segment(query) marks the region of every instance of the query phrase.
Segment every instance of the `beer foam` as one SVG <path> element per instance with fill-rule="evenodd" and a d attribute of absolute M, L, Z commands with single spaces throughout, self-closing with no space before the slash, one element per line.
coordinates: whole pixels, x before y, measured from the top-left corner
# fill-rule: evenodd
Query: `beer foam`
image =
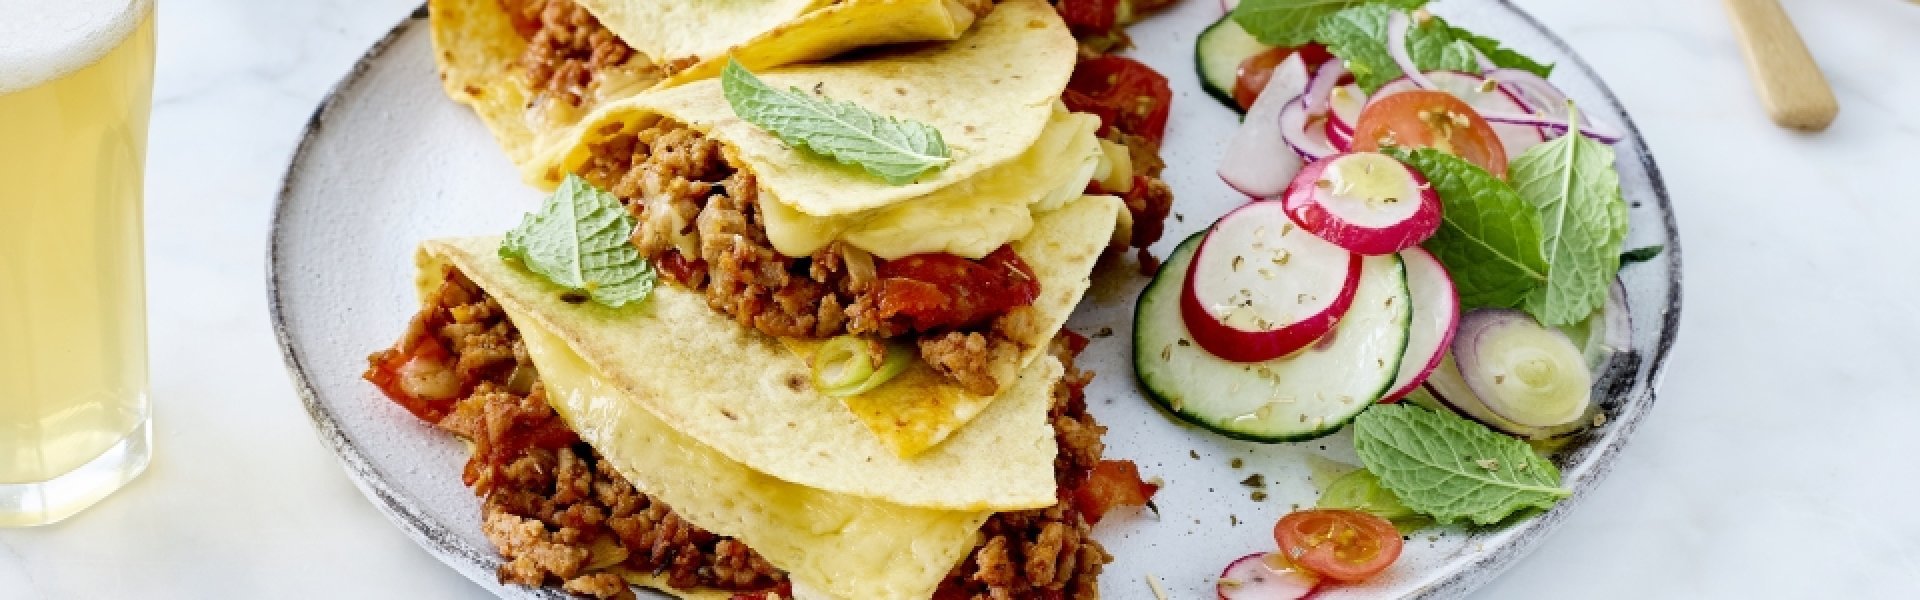
<path fill-rule="evenodd" d="M 151 0 L 0 0 L 0 94 L 16 91 L 55 79 L 98 61 L 135 30 L 149 11 Z"/>

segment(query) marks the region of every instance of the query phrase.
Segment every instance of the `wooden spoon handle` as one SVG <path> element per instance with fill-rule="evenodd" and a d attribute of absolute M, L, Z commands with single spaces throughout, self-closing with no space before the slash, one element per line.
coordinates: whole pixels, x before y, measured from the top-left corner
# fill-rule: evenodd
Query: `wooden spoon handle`
<path fill-rule="evenodd" d="M 1808 131 L 1825 130 L 1837 114 L 1839 107 L 1831 89 L 1789 17 L 1776 0 L 1724 0 L 1733 22 L 1758 92 L 1772 119 L 1781 126 Z"/>

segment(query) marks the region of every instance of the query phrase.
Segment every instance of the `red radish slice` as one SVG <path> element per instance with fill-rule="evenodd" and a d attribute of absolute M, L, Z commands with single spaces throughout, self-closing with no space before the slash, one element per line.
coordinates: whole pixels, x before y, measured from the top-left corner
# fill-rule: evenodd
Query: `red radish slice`
<path fill-rule="evenodd" d="M 1433 71 L 1425 74 L 1437 90 L 1445 91 L 1459 98 L 1484 116 L 1490 114 L 1527 114 L 1529 110 L 1526 104 L 1500 87 L 1477 75 L 1451 71 Z M 1547 139 L 1538 127 L 1497 122 L 1489 120 L 1491 126 L 1501 140 L 1508 157 L 1517 157 L 1533 146 L 1542 143 Z M 1377 99 L 1397 93 L 1422 88 L 1403 76 L 1382 86 L 1373 97 Z"/>
<path fill-rule="evenodd" d="M 1336 121 L 1329 117 L 1324 123 L 1324 134 L 1328 141 L 1330 147 L 1339 152 L 1350 152 L 1354 133 L 1350 130 L 1343 130 L 1336 126 Z"/>
<path fill-rule="evenodd" d="M 1364 90 L 1357 85 L 1349 84 L 1334 88 L 1329 95 L 1329 119 L 1335 128 L 1345 132 L 1350 138 L 1355 125 L 1369 98 Z"/>
<path fill-rule="evenodd" d="M 1399 252 L 1406 271 L 1407 286 L 1413 303 L 1407 346 L 1392 390 L 1381 402 L 1397 402 L 1423 384 L 1438 365 L 1454 337 L 1459 318 L 1459 303 L 1454 283 L 1439 260 L 1423 248 L 1413 247 Z"/>
<path fill-rule="evenodd" d="M 1298 100 L 1307 83 L 1308 75 L 1302 58 L 1296 52 L 1277 65 L 1271 79 L 1250 108 L 1242 124 L 1228 143 L 1225 157 L 1217 173 L 1229 185 L 1242 193 L 1255 198 L 1272 198 L 1278 196 L 1304 163 L 1289 144 L 1282 130 L 1281 110 Z"/>
<path fill-rule="evenodd" d="M 1328 333 L 1351 305 L 1361 276 L 1361 256 L 1322 240 L 1292 223 L 1280 202 L 1254 202 L 1229 213 L 1213 226 L 1197 250 L 1181 293 L 1182 319 L 1201 348 L 1222 359 L 1238 362 L 1258 362 L 1280 357 L 1306 347 Z"/>
<path fill-rule="evenodd" d="M 1223 570 L 1216 585 L 1218 600 L 1297 600 L 1307 598 L 1320 588 L 1323 580 L 1319 575 L 1289 563 L 1282 553 L 1252 553 L 1235 560 Z"/>
<path fill-rule="evenodd" d="M 1303 228 L 1336 245 L 1362 255 L 1389 254 L 1418 245 L 1437 232 L 1441 222 L 1441 207 L 1438 195 L 1422 175 L 1389 156 L 1369 151 L 1332 156 L 1310 164 L 1300 171 L 1288 188 L 1283 200 L 1287 214 Z"/>
<path fill-rule="evenodd" d="M 1543 428 L 1562 426 L 1582 421 L 1590 408 L 1593 382 L 1584 353 L 1560 330 L 1543 326 L 1526 313 L 1510 309 L 1480 309 L 1462 316 L 1458 335 L 1452 345 L 1452 352 L 1464 380 L 1483 405 L 1499 417 L 1523 426 Z"/>

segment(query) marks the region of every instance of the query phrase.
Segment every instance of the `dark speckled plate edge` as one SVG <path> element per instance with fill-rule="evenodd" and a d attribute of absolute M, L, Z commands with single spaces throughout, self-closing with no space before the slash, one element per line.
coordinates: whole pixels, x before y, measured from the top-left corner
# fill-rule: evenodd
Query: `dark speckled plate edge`
<path fill-rule="evenodd" d="M 308 120 L 278 193 L 269 230 L 266 286 L 271 324 L 296 390 L 322 441 L 336 454 L 353 482 L 376 507 L 429 553 L 485 589 L 503 597 L 563 599 L 569 596 L 554 589 L 533 589 L 499 584 L 494 574 L 501 561 L 495 554 L 461 544 L 445 525 L 429 519 L 409 499 L 395 492 L 322 406 L 283 318 L 279 278 L 282 220 L 289 191 L 295 186 L 299 166 L 315 136 L 325 127 L 328 113 L 343 90 L 349 90 L 400 34 L 427 22 L 427 9 L 423 4 L 370 47 L 351 70 L 330 90 Z M 1614 460 L 1650 409 L 1679 329 L 1682 297 L 1680 240 L 1669 194 L 1650 149 L 1643 147 L 1640 156 L 1661 214 L 1666 240 L 1666 262 L 1671 282 L 1645 385 L 1635 386 L 1643 398 L 1616 399 L 1624 409 L 1615 417 L 1590 471 L 1572 483 L 1573 496 L 1547 512 L 1518 525 L 1513 538 L 1410 597 L 1422 600 L 1463 596 L 1503 572 L 1548 536 L 1611 471 Z M 1532 26 L 1569 59 L 1574 67 L 1598 83 L 1609 109 L 1627 115 L 1617 96 L 1564 40 L 1509 0 L 1497 2 Z M 1644 140 L 1630 116 L 1623 122 L 1630 138 Z"/>

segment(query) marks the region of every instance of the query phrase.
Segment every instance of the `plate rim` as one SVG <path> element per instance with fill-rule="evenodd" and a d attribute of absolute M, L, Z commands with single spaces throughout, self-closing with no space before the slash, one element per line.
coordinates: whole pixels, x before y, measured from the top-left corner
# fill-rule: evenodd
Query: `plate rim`
<path fill-rule="evenodd" d="M 321 441 L 333 451 L 356 488 L 390 521 L 435 558 L 489 592 L 502 596 L 561 599 L 571 598 L 552 587 L 531 588 L 501 585 L 487 566 L 499 557 L 477 554 L 460 542 L 447 525 L 430 519 L 374 469 L 359 446 L 349 439 L 324 405 L 296 347 L 284 315 L 280 287 L 283 232 L 290 198 L 300 178 L 299 169 L 343 93 L 357 84 L 398 38 L 429 20 L 428 6 L 424 1 L 367 48 L 344 75 L 329 88 L 302 127 L 301 138 L 290 157 L 273 204 L 266 249 L 266 293 L 270 324 L 291 382 Z M 1661 214 L 1669 287 L 1652 353 L 1643 398 L 1624 397 L 1622 406 L 1634 408 L 1616 417 L 1588 472 L 1571 484 L 1572 495 L 1549 510 L 1508 529 L 1513 538 L 1490 552 L 1484 552 L 1403 598 L 1425 599 L 1459 597 L 1491 581 L 1537 547 L 1611 472 L 1618 457 L 1654 405 L 1678 334 L 1683 300 L 1682 242 L 1667 185 L 1642 132 L 1608 83 L 1559 34 L 1510 0 L 1489 0 L 1539 32 L 1543 38 L 1598 87 L 1602 100 L 1623 117 L 1623 128 L 1640 146 L 1639 158 Z"/>

